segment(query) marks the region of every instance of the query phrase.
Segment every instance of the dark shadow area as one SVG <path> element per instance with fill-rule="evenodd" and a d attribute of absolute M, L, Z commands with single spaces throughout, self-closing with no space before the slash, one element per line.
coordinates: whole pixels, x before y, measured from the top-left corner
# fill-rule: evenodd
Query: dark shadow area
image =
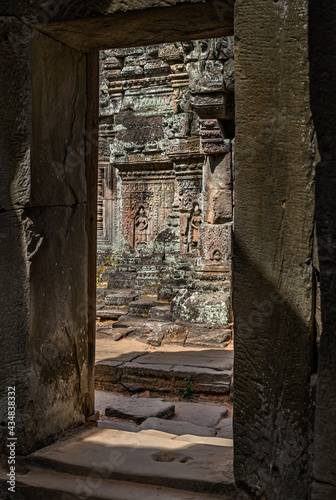
<path fill-rule="evenodd" d="M 304 322 L 293 306 L 295 291 L 289 292 L 287 282 L 276 288 L 271 280 L 253 259 L 246 241 L 235 236 L 234 245 L 234 273 L 233 306 L 235 314 L 234 351 L 234 412 L 233 420 L 234 442 L 234 467 L 237 486 L 254 497 L 260 485 L 272 495 L 276 491 L 279 498 L 285 498 L 286 492 L 291 491 L 291 498 L 304 498 L 302 491 L 308 490 L 309 472 L 311 467 L 312 423 L 313 408 L 311 400 L 310 379 L 313 372 L 313 337 L 309 322 Z M 239 291 L 244 281 L 244 295 Z"/>
<path fill-rule="evenodd" d="M 336 440 L 336 337 L 335 333 L 336 315 L 336 153 L 336 5 L 325 0 L 309 0 L 309 36 L 311 92 L 311 106 L 318 148 L 316 155 L 316 227 L 318 250 L 318 270 L 321 293 L 322 319 L 322 331 L 318 356 L 318 370 L 316 394 L 316 411 L 314 433 L 314 443 L 313 498 L 334 498 L 336 494 L 336 473 L 335 450 L 333 444 Z"/>

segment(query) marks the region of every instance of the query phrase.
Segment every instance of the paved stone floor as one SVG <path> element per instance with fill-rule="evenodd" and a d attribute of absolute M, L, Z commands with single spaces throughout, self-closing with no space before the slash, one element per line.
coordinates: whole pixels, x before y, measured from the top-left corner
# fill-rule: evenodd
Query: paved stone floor
<path fill-rule="evenodd" d="M 211 438 L 207 443 L 218 445 L 221 439 L 232 440 L 232 410 L 223 404 L 203 402 L 166 401 L 162 398 L 151 398 L 148 393 L 138 397 L 131 397 L 116 395 L 110 392 L 96 391 L 95 408 L 100 414 L 99 427 L 128 431 L 137 433 L 146 430 L 167 433 L 177 439 L 178 437 L 193 436 L 194 442 L 204 442 L 203 440 L 199 441 L 199 438 Z"/>

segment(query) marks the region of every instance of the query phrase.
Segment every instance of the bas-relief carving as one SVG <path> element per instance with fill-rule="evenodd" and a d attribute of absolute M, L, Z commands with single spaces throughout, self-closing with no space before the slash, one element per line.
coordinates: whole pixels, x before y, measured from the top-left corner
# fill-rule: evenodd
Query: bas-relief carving
<path fill-rule="evenodd" d="M 111 150 L 111 162 L 119 171 L 120 177 L 121 233 L 120 238 L 128 248 L 151 245 L 152 241 L 166 226 L 174 199 L 178 196 L 179 210 L 180 249 L 182 254 L 202 254 L 201 235 L 200 229 L 203 222 L 203 202 L 207 208 L 210 200 L 203 199 L 204 193 L 202 167 L 204 155 L 231 151 L 230 139 L 226 139 L 220 120 L 232 118 L 232 82 L 230 83 L 228 66 L 233 57 L 233 43 L 231 39 L 223 38 L 161 45 L 144 48 L 140 47 L 105 51 L 101 56 L 101 150 L 104 155 Z M 217 261 L 225 252 L 218 246 L 211 254 L 207 251 L 206 257 L 208 261 Z"/>
<path fill-rule="evenodd" d="M 203 221 L 202 215 L 201 214 L 201 210 L 198 205 L 195 205 L 192 214 L 190 218 L 190 236 L 189 247 L 190 251 L 197 249 L 199 238 L 199 229 Z"/>
<path fill-rule="evenodd" d="M 134 220 L 134 246 L 147 245 L 147 236 L 148 222 L 148 218 L 145 211 L 143 206 L 141 206 Z"/>

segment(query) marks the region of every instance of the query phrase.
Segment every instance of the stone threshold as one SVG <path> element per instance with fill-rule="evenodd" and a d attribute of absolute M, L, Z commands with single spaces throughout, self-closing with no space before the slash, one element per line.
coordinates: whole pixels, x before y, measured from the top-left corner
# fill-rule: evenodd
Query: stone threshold
<path fill-rule="evenodd" d="M 125 389 L 136 392 L 148 390 L 152 392 L 161 392 L 167 394 L 178 394 L 184 391 L 187 383 L 195 394 L 228 394 L 231 389 L 233 373 L 233 350 L 220 350 L 201 348 L 188 348 L 176 346 L 170 346 L 151 348 L 140 342 L 122 340 L 117 342 L 109 339 L 97 339 L 96 371 L 95 384 L 96 389 L 109 391 Z"/>
<path fill-rule="evenodd" d="M 111 483 L 110 496 L 96 496 L 99 478 L 103 492 L 109 481 L 123 481 L 131 483 L 130 487 L 135 487 L 134 483 L 154 487 L 172 488 L 174 492 L 178 490 L 210 494 L 227 494 L 229 498 L 238 498 L 232 495 L 236 492 L 233 476 L 233 448 L 229 439 L 230 446 L 194 442 L 186 440 L 172 439 L 163 432 L 152 433 L 147 431 L 136 433 L 100 428 L 88 428 L 79 430 L 67 438 L 37 451 L 24 459 L 24 465 L 29 472 L 25 478 L 21 477 L 17 480 L 27 486 L 45 474 L 58 474 L 60 481 L 64 474 L 71 481 L 73 476 L 84 479 L 81 485 L 83 494 L 85 486 L 91 488 L 92 498 L 119 498 L 113 496 Z M 143 498 L 136 496 L 126 496 L 123 498 Z M 45 483 L 45 489 L 49 488 L 52 484 Z M 58 489 L 64 487 L 60 482 Z M 193 496 L 179 498 L 198 498 Z M 30 496 L 35 499 L 43 497 Z"/>
<path fill-rule="evenodd" d="M 104 478 L 101 480 L 82 476 L 49 471 L 37 468 L 33 468 L 27 475 L 17 475 L 17 491 L 16 496 L 17 500 L 66 500 L 78 500 L 78 498 L 88 498 L 91 500 L 237 500 L 241 498 L 237 492 L 218 495 L 216 494 L 190 492 L 172 488 L 159 486 L 154 486 L 137 483 L 131 483 L 124 481 L 109 480 Z M 4 486 L 3 496 L 3 500 L 12 500 Z M 6 478 L 0 476 L 0 481 L 6 482 Z M 83 493 L 82 497 L 78 497 L 81 487 Z"/>

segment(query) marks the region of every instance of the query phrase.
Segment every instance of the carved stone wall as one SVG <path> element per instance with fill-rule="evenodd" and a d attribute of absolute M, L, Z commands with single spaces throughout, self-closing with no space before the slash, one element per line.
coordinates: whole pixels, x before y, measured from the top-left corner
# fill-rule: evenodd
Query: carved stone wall
<path fill-rule="evenodd" d="M 100 55 L 100 120 L 99 167 L 100 177 L 98 199 L 98 244 L 101 249 L 111 248 L 115 251 L 138 248 L 152 250 L 155 238 L 167 225 L 174 200 L 178 200 L 180 216 L 180 253 L 200 257 L 200 237 L 204 223 L 232 223 L 231 148 L 232 123 L 226 130 L 220 122 L 233 120 L 233 42 L 231 37 L 216 39 L 102 51 Z M 225 152 L 228 158 L 225 162 L 226 173 L 220 160 L 216 173 L 206 173 L 216 164 L 206 156 Z M 212 180 L 224 174 L 226 180 L 211 184 Z M 204 190 L 209 190 L 209 195 L 204 196 Z M 205 248 L 205 237 L 201 248 Z"/>

